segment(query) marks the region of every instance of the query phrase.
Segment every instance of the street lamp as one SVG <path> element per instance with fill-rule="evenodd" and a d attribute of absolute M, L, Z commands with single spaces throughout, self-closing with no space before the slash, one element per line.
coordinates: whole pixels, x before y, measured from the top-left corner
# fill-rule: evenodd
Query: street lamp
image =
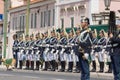
<path fill-rule="evenodd" d="M 111 2 L 111 0 L 104 0 L 105 8 L 106 6 L 105 10 L 111 10 L 109 9 Z"/>

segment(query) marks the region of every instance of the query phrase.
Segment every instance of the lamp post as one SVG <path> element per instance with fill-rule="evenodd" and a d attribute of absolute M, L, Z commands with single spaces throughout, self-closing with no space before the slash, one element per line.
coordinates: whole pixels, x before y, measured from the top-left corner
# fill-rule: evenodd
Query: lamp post
<path fill-rule="evenodd" d="M 8 16 L 7 12 L 8 14 L 8 0 L 4 0 L 4 20 L 3 27 L 4 33 L 3 31 L 4 39 L 4 46 L 3 55 L 4 53 L 3 57 L 6 58 L 6 47 L 7 43 L 6 45 L 7 41 L 6 39 L 7 37 L 7 26 Z"/>
<path fill-rule="evenodd" d="M 30 34 L 29 33 L 29 21 L 30 9 L 30 0 L 27 0 L 27 8 L 26 21 L 26 35 Z"/>
<path fill-rule="evenodd" d="M 111 0 L 104 0 L 105 8 L 106 6 L 105 10 L 111 10 L 109 9 L 111 2 Z"/>

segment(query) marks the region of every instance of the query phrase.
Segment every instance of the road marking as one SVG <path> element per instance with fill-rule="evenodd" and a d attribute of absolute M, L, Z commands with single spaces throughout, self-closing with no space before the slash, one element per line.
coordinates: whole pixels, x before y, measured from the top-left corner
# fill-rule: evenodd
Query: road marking
<path fill-rule="evenodd" d="M 7 74 L 0 74 L 0 76 L 6 76 L 11 77 L 15 75 Z"/>
<path fill-rule="evenodd" d="M 21 75 L 17 76 L 19 75 L 6 74 L 0 74 L 0 76 L 5 77 L 14 77 L 15 76 L 27 78 L 38 79 L 39 78 L 40 80 L 40 77 L 27 76 Z M 54 78 L 51 80 L 66 80 L 64 79 L 58 79 Z M 41 78 L 44 79 L 46 78 Z"/>
<path fill-rule="evenodd" d="M 52 79 L 55 80 L 66 80 L 64 79 Z"/>
<path fill-rule="evenodd" d="M 21 77 L 29 78 L 33 78 L 36 79 L 41 77 L 37 77 L 29 76 L 23 76 Z"/>
<path fill-rule="evenodd" d="M 38 77 L 28 76 L 20 75 L 18 76 L 18 75 L 6 74 L 0 74 L 0 76 L 12 77 L 16 76 L 20 77 L 31 78 L 40 78 Z"/>

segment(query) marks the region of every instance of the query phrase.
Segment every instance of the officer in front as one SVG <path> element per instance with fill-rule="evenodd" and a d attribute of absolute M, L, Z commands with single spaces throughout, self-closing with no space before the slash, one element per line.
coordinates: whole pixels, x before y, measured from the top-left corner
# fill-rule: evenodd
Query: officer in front
<path fill-rule="evenodd" d="M 112 32 L 110 35 L 109 34 L 111 45 L 112 45 L 111 52 L 111 59 L 113 66 L 113 68 L 114 80 L 120 80 L 120 20 L 118 20 L 116 21 L 117 25 L 116 23 L 117 29 L 118 30 L 116 36 L 113 36 Z"/>
<path fill-rule="evenodd" d="M 85 17 L 81 20 L 81 24 L 82 30 L 79 36 L 79 48 L 80 54 L 79 59 L 81 70 L 81 80 L 90 80 L 90 72 L 89 67 L 90 55 L 92 43 L 92 35 L 88 27 L 89 25 L 89 19 L 86 17 Z"/>

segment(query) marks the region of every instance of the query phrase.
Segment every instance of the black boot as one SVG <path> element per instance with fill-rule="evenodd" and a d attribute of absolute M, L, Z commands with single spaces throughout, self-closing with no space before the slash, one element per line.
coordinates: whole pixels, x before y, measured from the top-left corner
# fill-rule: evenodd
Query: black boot
<path fill-rule="evenodd" d="M 19 69 L 22 69 L 22 64 L 23 66 L 21 59 L 19 62 Z"/>
<path fill-rule="evenodd" d="M 70 67 L 69 72 L 72 72 L 73 68 L 73 62 L 70 62 Z"/>
<path fill-rule="evenodd" d="M 52 67 L 51 71 L 55 71 L 56 65 L 55 64 L 55 60 L 52 60 L 52 65 L 51 63 Z"/>
<path fill-rule="evenodd" d="M 28 70 L 29 68 L 29 64 L 30 66 L 29 61 L 30 60 L 26 60 L 26 68 L 24 68 Z"/>
<path fill-rule="evenodd" d="M 40 70 L 39 69 L 40 62 L 38 61 L 36 61 L 36 70 Z"/>
<path fill-rule="evenodd" d="M 73 66 L 73 62 L 69 62 L 68 67 L 67 73 L 68 72 L 72 72 Z"/>
<path fill-rule="evenodd" d="M 34 61 L 31 61 L 31 70 L 34 70 Z"/>
<path fill-rule="evenodd" d="M 61 69 L 57 72 L 64 72 L 65 70 L 65 61 L 61 61 Z"/>
<path fill-rule="evenodd" d="M 104 72 L 104 62 L 100 62 L 100 68 L 99 72 L 102 73 Z"/>
<path fill-rule="evenodd" d="M 104 73 L 112 73 L 112 63 L 110 62 L 108 62 L 108 71 Z"/>
<path fill-rule="evenodd" d="M 93 70 L 92 68 L 91 72 L 96 72 L 96 62 L 94 61 L 92 61 Z"/>
<path fill-rule="evenodd" d="M 65 66 L 66 64 L 64 60 L 63 62 L 63 66 L 62 67 L 63 71 L 65 71 Z"/>

